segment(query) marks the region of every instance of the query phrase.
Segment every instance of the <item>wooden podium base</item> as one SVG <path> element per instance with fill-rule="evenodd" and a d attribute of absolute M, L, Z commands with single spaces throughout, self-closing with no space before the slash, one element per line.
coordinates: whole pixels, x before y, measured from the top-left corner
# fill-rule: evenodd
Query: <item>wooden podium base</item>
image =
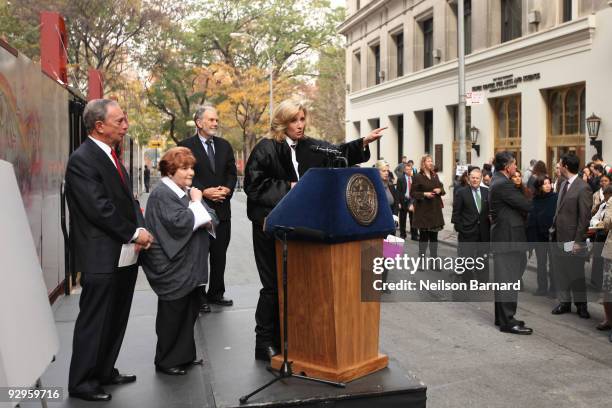
<path fill-rule="evenodd" d="M 335 370 L 327 367 L 300 361 L 293 361 L 292 367 L 293 373 L 298 374 L 304 373 L 304 375 L 315 378 L 346 383 L 380 370 L 388 366 L 388 357 L 382 353 L 376 358 L 363 362 L 348 368 Z M 272 358 L 271 365 L 275 370 L 279 370 L 283 361 L 282 353 Z M 291 352 L 289 355 L 289 361 L 291 361 Z"/>
<path fill-rule="evenodd" d="M 374 239 L 344 243 L 332 244 L 288 241 L 288 324 L 289 360 L 293 362 L 293 373 L 305 372 L 307 376 L 339 382 L 348 382 L 382 369 L 388 365 L 388 357 L 379 352 L 379 336 L 380 302 L 362 300 L 362 289 L 371 288 L 373 258 L 382 255 L 382 239 Z M 278 276 L 281 334 L 283 321 L 282 259 L 282 246 L 277 242 Z M 272 367 L 278 369 L 282 363 L 282 354 L 272 359 Z"/>

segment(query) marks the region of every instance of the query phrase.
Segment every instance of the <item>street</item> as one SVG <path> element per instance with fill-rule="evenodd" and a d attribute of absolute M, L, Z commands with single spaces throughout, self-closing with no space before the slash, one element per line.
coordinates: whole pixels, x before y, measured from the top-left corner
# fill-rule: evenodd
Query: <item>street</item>
<path fill-rule="evenodd" d="M 575 313 L 558 316 L 550 314 L 556 301 L 543 297 L 536 297 L 531 294 L 535 289 L 535 272 L 529 269 L 523 278 L 528 289 L 519 295 L 518 318 L 526 320 L 535 333 L 531 336 L 519 336 L 502 333 L 493 325 L 493 303 L 394 302 L 386 299 L 382 306 L 381 325 L 381 350 L 409 370 L 428 386 L 428 405 L 432 407 L 507 407 L 526 406 L 549 407 L 609 407 L 609 397 L 606 392 L 612 372 L 612 347 L 606 333 L 596 331 L 594 327 L 602 318 L 602 306 L 593 302 L 588 305 L 592 318 L 588 320 L 580 319 Z M 229 250 L 226 277 L 229 296 L 240 302 L 233 294 L 245 285 L 260 288 L 252 251 L 250 223 L 246 217 L 246 195 L 237 192 L 232 200 L 232 238 Z M 456 252 L 451 246 L 440 245 L 440 255 L 444 256 Z M 446 214 L 451 206 L 445 205 Z M 451 217 L 444 215 L 447 222 Z M 446 234 L 451 240 L 453 234 Z"/>

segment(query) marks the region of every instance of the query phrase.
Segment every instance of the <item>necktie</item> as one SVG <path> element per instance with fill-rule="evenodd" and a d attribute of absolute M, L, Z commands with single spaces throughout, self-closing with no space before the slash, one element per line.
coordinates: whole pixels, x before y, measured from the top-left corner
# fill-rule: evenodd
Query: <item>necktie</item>
<path fill-rule="evenodd" d="M 115 151 L 114 149 L 111 149 L 111 155 L 113 159 L 118 172 L 121 180 L 124 185 L 125 185 L 125 181 L 123 173 Z"/>
<path fill-rule="evenodd" d="M 568 190 L 570 182 L 568 181 L 567 180 L 561 194 L 559 202 L 563 202 L 564 199 Z"/>
<path fill-rule="evenodd" d="M 409 176 L 407 176 L 407 186 L 406 195 L 405 193 L 406 198 L 410 198 L 411 179 L 411 177 Z"/>
<path fill-rule="evenodd" d="M 476 204 L 478 213 L 480 214 L 481 210 L 481 198 L 480 189 L 476 189 L 475 191 L 476 195 Z"/>
<path fill-rule="evenodd" d="M 206 140 L 207 150 L 207 155 L 209 159 L 213 172 L 215 172 L 215 154 L 213 148 L 212 142 L 213 142 L 211 137 L 210 139 Z"/>

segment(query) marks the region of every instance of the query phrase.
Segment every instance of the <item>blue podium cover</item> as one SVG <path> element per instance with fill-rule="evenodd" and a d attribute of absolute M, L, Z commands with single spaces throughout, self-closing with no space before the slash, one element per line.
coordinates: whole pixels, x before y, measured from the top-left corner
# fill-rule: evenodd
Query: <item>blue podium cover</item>
<path fill-rule="evenodd" d="M 395 226 L 391 211 L 378 170 L 373 168 L 341 168 L 337 169 L 321 168 L 314 168 L 307 171 L 297 184 L 277 205 L 271 212 L 266 219 L 264 228 L 266 232 L 276 232 L 279 226 L 288 227 L 294 230 L 287 235 L 288 239 L 314 241 L 330 243 L 337 243 L 384 237 L 395 232 Z M 377 195 L 378 211 L 373 221 L 368 225 L 360 225 L 352 215 L 347 204 L 346 193 L 347 184 L 352 175 L 360 173 L 366 176 L 373 184 Z"/>

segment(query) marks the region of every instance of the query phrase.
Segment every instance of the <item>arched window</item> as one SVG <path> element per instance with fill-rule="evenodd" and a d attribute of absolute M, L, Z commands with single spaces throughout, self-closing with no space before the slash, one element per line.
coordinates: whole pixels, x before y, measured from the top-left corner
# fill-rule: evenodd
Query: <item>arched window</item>
<path fill-rule="evenodd" d="M 503 100 L 498 100 L 497 107 L 497 114 L 498 130 L 497 135 L 498 133 L 498 138 L 507 138 L 506 121 L 506 105 L 507 107 L 506 101 L 502 99 Z"/>
<path fill-rule="evenodd" d="M 579 112 L 578 97 L 575 90 L 569 90 L 566 95 L 565 108 L 565 134 L 577 134 L 579 129 Z"/>
<path fill-rule="evenodd" d="M 563 107 L 561 94 L 558 92 L 552 92 L 550 99 L 551 128 L 551 135 L 558 135 L 562 134 L 563 128 Z"/>
<path fill-rule="evenodd" d="M 515 138 L 520 137 L 521 133 L 520 126 L 520 109 L 519 102 L 517 98 L 510 98 L 508 102 L 508 137 Z"/>
<path fill-rule="evenodd" d="M 580 117 L 579 122 L 580 134 L 585 134 L 586 117 L 585 114 L 585 96 L 586 92 L 585 89 L 583 89 L 580 96 Z"/>

